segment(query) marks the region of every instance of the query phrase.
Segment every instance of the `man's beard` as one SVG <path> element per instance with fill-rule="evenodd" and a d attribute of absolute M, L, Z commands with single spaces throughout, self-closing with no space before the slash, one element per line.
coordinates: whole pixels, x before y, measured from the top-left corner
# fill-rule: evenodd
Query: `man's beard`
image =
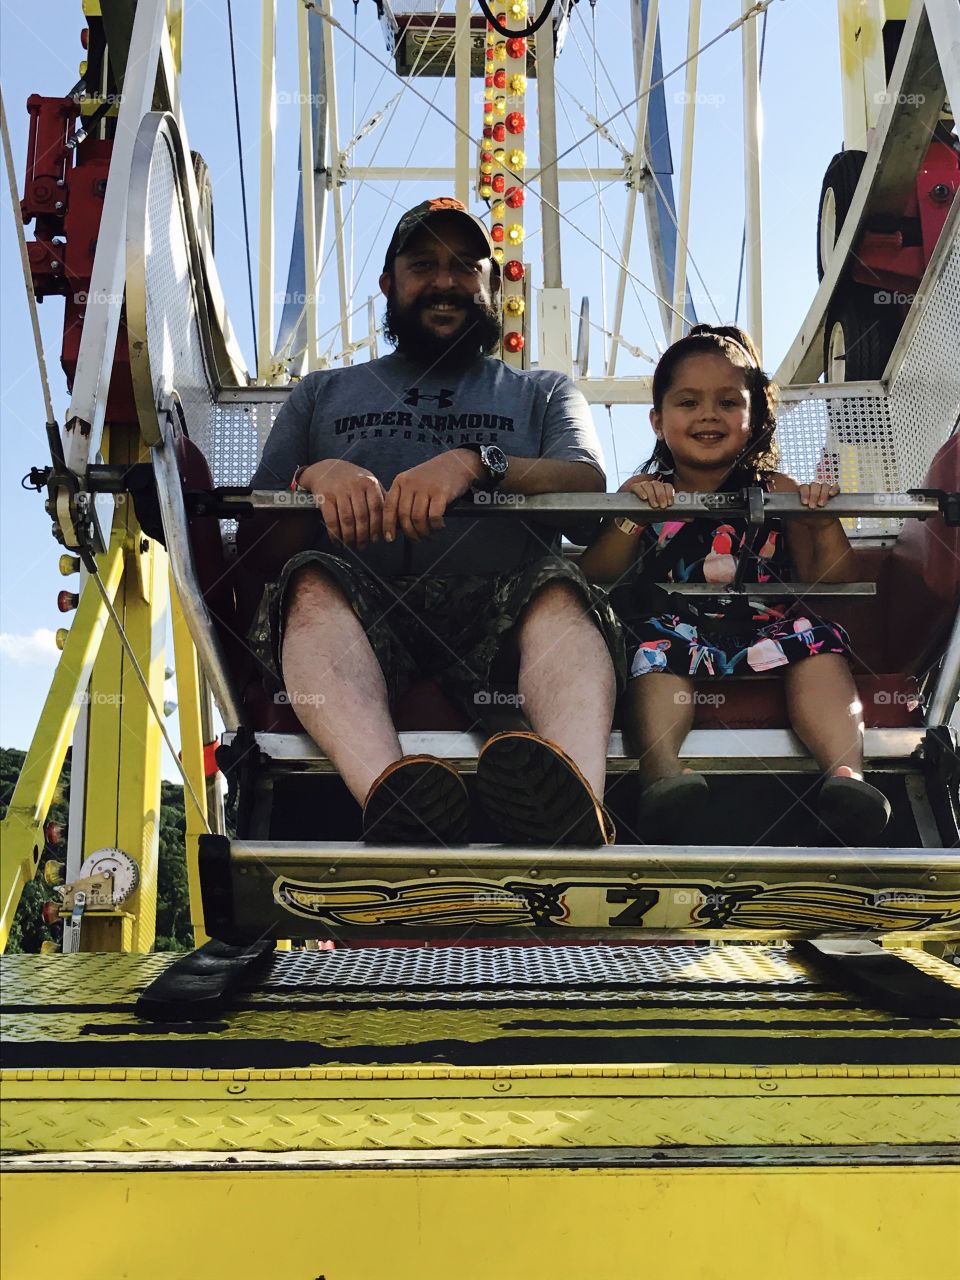
<path fill-rule="evenodd" d="M 458 330 L 448 335 L 438 335 L 430 331 L 422 322 L 421 311 L 426 307 L 444 302 L 464 306 L 463 296 L 448 292 L 433 292 L 406 306 L 398 305 L 394 284 L 390 284 L 383 327 L 385 336 L 400 352 L 434 364 L 467 363 L 479 354 L 490 354 L 498 347 L 501 337 L 501 325 L 498 310 L 491 304 L 475 299 L 467 301 L 468 315 Z"/>

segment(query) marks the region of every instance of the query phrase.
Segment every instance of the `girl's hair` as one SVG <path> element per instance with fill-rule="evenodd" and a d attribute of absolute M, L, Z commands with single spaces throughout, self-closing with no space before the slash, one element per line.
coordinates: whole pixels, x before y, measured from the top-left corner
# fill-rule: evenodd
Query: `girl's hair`
<path fill-rule="evenodd" d="M 743 451 L 731 467 L 730 478 L 749 481 L 778 468 L 779 451 L 775 442 L 777 389 L 760 365 L 759 356 L 752 339 L 746 331 L 735 325 L 713 326 L 699 323 L 685 337 L 672 344 L 661 356 L 653 376 L 652 396 L 654 411 L 662 413 L 664 398 L 674 380 L 678 366 L 686 357 L 702 354 L 722 355 L 743 371 L 750 402 L 750 437 Z M 640 468 L 640 472 L 657 472 L 668 475 L 674 471 L 674 459 L 664 440 L 658 439 L 652 455 Z"/>

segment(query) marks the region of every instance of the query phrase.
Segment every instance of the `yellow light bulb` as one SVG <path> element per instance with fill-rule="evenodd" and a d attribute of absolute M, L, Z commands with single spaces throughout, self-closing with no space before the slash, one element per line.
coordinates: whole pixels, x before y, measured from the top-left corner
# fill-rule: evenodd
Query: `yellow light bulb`
<path fill-rule="evenodd" d="M 492 205 L 492 216 L 498 221 L 503 221 L 506 214 L 506 204 L 502 201 L 498 201 Z"/>
<path fill-rule="evenodd" d="M 494 103 L 496 114 L 501 115 L 506 115 L 506 99 L 503 97 L 497 97 Z"/>
<path fill-rule="evenodd" d="M 506 42 L 500 42 L 495 47 L 495 61 L 502 62 L 506 60 Z"/>
<path fill-rule="evenodd" d="M 505 165 L 507 163 L 506 154 L 503 148 L 499 148 L 494 151 L 494 159 L 497 164 L 501 166 Z"/>
<path fill-rule="evenodd" d="M 512 171 L 520 171 L 525 165 L 525 153 L 519 149 L 514 149 L 506 157 L 506 164 Z"/>
<path fill-rule="evenodd" d="M 490 199 L 493 193 L 492 191 L 492 187 L 489 182 L 481 182 L 479 189 L 479 194 L 482 199 Z"/>
<path fill-rule="evenodd" d="M 506 233 L 508 241 L 513 245 L 519 245 L 524 240 L 524 230 L 521 224 L 516 223 L 510 225 L 507 229 Z"/>
<path fill-rule="evenodd" d="M 487 161 L 480 164 L 480 172 L 485 176 L 490 176 L 493 172 L 494 166 L 492 162 Z"/>
<path fill-rule="evenodd" d="M 493 249 L 493 257 L 498 263 L 502 263 L 504 260 L 504 252 L 502 247 L 496 246 Z"/>
<path fill-rule="evenodd" d="M 508 84 L 510 92 L 515 96 L 522 96 L 526 90 L 526 76 L 518 73 L 510 77 Z"/>
<path fill-rule="evenodd" d="M 528 11 L 526 0 L 513 0 L 509 7 L 509 12 L 510 16 L 518 20 L 526 18 Z"/>
<path fill-rule="evenodd" d="M 513 316 L 520 316 L 524 314 L 525 308 L 525 303 L 522 296 L 517 294 L 508 296 L 505 300 L 505 309 L 507 313 Z"/>

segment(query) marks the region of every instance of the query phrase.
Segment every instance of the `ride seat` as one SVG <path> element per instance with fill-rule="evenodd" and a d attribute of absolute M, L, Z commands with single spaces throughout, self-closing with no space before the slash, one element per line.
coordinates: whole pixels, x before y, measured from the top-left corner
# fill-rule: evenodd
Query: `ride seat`
<path fill-rule="evenodd" d="M 908 520 L 892 548 L 859 548 L 857 578 L 877 583 L 876 596 L 828 596 L 811 602 L 849 632 L 854 658 L 854 674 L 867 728 L 903 728 L 922 724 L 917 680 L 936 658 L 950 627 L 960 593 L 960 530 L 948 527 L 940 516 L 923 521 Z M 190 530 L 198 576 L 255 732 L 300 734 L 303 728 L 288 703 L 265 688 L 261 670 L 244 642 L 263 586 L 244 570 L 243 563 L 226 555 L 217 523 L 207 517 L 191 517 Z M 785 729 L 789 724 L 782 679 L 755 676 L 723 680 L 723 703 L 701 697 L 696 704 L 694 727 L 708 729 Z M 395 710 L 399 730 L 456 731 L 470 727 L 465 715 L 447 699 L 435 680 L 420 680 L 409 688 Z M 932 464 L 924 487 L 960 491 L 960 437 L 954 436 L 941 447 Z M 188 490 L 213 487 L 206 457 L 183 435 L 177 445 L 182 481 Z M 698 693 L 718 692 L 717 682 L 706 679 L 694 682 Z"/>

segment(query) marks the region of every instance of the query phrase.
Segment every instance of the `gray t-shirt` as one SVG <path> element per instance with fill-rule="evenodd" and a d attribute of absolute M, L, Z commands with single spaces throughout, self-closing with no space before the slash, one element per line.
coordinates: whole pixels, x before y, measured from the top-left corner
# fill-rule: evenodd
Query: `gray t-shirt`
<path fill-rule="evenodd" d="M 515 371 L 496 358 L 480 357 L 464 371 L 430 371 L 399 353 L 355 366 L 312 373 L 300 382 L 277 417 L 251 484 L 256 489 L 286 489 L 298 466 L 330 458 L 344 459 L 369 469 L 388 490 L 396 475 L 445 451 L 470 443 L 496 444 L 509 456 L 587 462 L 603 474 L 602 453 L 586 399 L 567 376 L 551 370 Z M 396 542 L 373 544 L 358 558 L 381 577 L 421 574 L 451 576 L 506 573 L 559 548 L 560 533 L 553 527 L 517 516 L 447 517 L 446 527 L 421 543 L 411 543 L 400 533 Z"/>

